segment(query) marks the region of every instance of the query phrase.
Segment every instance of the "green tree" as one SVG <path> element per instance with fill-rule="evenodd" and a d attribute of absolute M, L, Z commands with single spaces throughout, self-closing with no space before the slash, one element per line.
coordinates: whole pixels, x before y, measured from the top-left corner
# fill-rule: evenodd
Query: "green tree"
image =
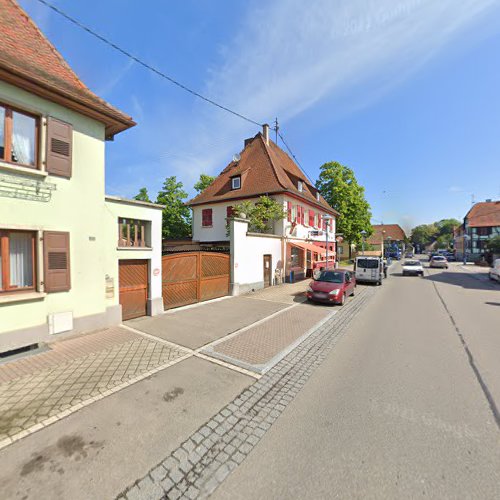
<path fill-rule="evenodd" d="M 337 218 L 337 232 L 342 234 L 344 239 L 349 242 L 349 249 L 352 243 L 360 244 L 362 238 L 361 232 L 366 230 L 366 239 L 372 234 L 373 230 L 370 222 L 371 216 L 371 209 L 369 204 L 365 198 L 365 190 L 357 181 L 355 176 L 353 170 L 337 162 L 329 162 L 324 164 L 320 168 L 320 175 L 316 185 L 317 188 L 328 203 L 340 214 Z M 351 257 L 351 250 L 349 250 L 349 258 Z"/>
<path fill-rule="evenodd" d="M 249 221 L 249 230 L 253 232 L 264 233 L 268 233 L 272 232 L 274 222 L 284 219 L 287 215 L 282 204 L 267 196 L 261 196 L 258 201 L 254 204 L 252 202 L 246 201 L 234 207 L 233 212 L 235 216 L 241 216 L 244 214 Z"/>
<path fill-rule="evenodd" d="M 178 182 L 175 176 L 171 176 L 166 178 L 162 188 L 159 192 L 157 198 L 156 203 L 164 205 L 162 221 L 162 236 L 164 239 L 179 238 L 191 237 L 191 213 L 189 207 L 185 205 L 184 201 L 188 195 L 184 190 L 182 182 Z"/>
<path fill-rule="evenodd" d="M 201 173 L 200 176 L 199 180 L 194 184 L 194 189 L 199 193 L 200 193 L 206 189 L 215 179 L 215 177 L 205 174 Z"/>
<path fill-rule="evenodd" d="M 435 224 L 422 224 L 412 229 L 410 239 L 413 244 L 421 246 L 425 246 L 433 242 L 437 238 L 438 234 L 438 230 Z"/>
<path fill-rule="evenodd" d="M 500 255 L 500 236 L 495 236 L 488 241 L 487 246 L 488 250 L 494 254 L 496 254 Z"/>
<path fill-rule="evenodd" d="M 147 189 L 146 187 L 142 187 L 139 191 L 139 193 L 135 196 L 134 197 L 135 200 L 147 202 L 151 202 L 151 201 L 148 194 Z"/>

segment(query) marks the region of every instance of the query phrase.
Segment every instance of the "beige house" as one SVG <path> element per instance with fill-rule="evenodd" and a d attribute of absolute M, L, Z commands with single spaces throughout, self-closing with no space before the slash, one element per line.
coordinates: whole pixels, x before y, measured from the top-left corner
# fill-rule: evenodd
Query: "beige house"
<path fill-rule="evenodd" d="M 105 141 L 135 125 L 132 119 L 95 96 L 77 77 L 50 43 L 13 0 L 0 0 L 2 42 L 0 46 L 0 353 L 51 340 L 54 334 L 90 330 L 120 323 L 123 318 L 162 311 L 161 264 L 161 207 L 149 204 L 105 196 Z"/>

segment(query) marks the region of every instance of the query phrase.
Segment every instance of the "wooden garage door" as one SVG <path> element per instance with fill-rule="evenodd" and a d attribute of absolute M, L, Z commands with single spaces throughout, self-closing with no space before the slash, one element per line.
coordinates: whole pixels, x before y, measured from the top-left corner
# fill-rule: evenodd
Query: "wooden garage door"
<path fill-rule="evenodd" d="M 147 294 L 148 284 L 148 260 L 119 260 L 119 301 L 122 308 L 122 319 L 126 320 L 146 315 Z"/>
<path fill-rule="evenodd" d="M 226 254 L 210 252 L 190 252 L 181 254 L 167 255 L 162 257 L 162 289 L 164 308 L 168 309 L 228 295 L 230 278 L 230 257 Z"/>

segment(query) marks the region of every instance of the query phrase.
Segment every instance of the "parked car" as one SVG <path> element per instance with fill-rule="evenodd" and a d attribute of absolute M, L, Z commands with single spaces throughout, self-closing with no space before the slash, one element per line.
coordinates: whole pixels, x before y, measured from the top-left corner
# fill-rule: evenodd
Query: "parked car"
<path fill-rule="evenodd" d="M 306 296 L 309 301 L 343 305 L 346 299 L 350 295 L 354 295 L 356 284 L 356 280 L 351 271 L 340 269 L 328 269 L 320 272 L 309 285 L 306 290 Z"/>
<path fill-rule="evenodd" d="M 443 268 L 448 269 L 448 263 L 447 259 L 443 256 L 436 255 L 431 258 L 430 262 L 429 267 L 434 268 Z"/>
<path fill-rule="evenodd" d="M 449 252 L 445 254 L 444 255 L 449 262 L 454 262 L 456 261 L 456 257 L 454 253 Z"/>
<path fill-rule="evenodd" d="M 366 282 L 375 283 L 381 286 L 384 275 L 384 261 L 378 257 L 359 256 L 355 258 L 354 269 L 355 277 L 358 282 Z M 386 266 L 390 265 L 390 259 L 388 259 Z"/>
<path fill-rule="evenodd" d="M 402 268 L 402 272 L 403 276 L 409 276 L 413 275 L 418 276 L 423 276 L 423 272 L 424 272 L 422 264 L 419 260 L 405 260 L 403 263 Z"/>
<path fill-rule="evenodd" d="M 500 259 L 496 259 L 493 263 L 493 267 L 490 269 L 489 274 L 489 278 L 492 280 L 496 280 L 500 282 Z"/>
<path fill-rule="evenodd" d="M 410 259 L 414 257 L 414 253 L 411 251 L 407 251 L 409 252 L 406 252 L 405 256 L 406 258 L 410 258 Z"/>

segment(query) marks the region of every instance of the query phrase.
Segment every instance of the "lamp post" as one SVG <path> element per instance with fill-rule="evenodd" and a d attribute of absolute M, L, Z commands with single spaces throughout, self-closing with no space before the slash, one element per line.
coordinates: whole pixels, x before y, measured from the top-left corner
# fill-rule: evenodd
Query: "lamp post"
<path fill-rule="evenodd" d="M 390 237 L 392 236 L 388 236 L 387 239 L 389 249 L 390 251 L 390 242 L 392 238 Z M 385 253 L 385 248 L 384 250 L 384 255 Z"/>
<path fill-rule="evenodd" d="M 364 230 L 361 231 L 362 239 L 362 255 L 364 255 L 365 249 L 365 239 L 367 232 Z"/>
<path fill-rule="evenodd" d="M 463 264 L 466 265 L 467 263 L 467 248 L 468 244 L 467 242 L 469 238 L 469 235 L 465 234 L 467 233 L 464 233 L 463 238 Z"/>
<path fill-rule="evenodd" d="M 325 221 L 326 227 L 326 270 L 328 270 L 328 241 L 329 225 L 330 221 L 332 218 L 332 216 L 328 214 L 327 214 L 323 216 L 323 220 Z"/>

